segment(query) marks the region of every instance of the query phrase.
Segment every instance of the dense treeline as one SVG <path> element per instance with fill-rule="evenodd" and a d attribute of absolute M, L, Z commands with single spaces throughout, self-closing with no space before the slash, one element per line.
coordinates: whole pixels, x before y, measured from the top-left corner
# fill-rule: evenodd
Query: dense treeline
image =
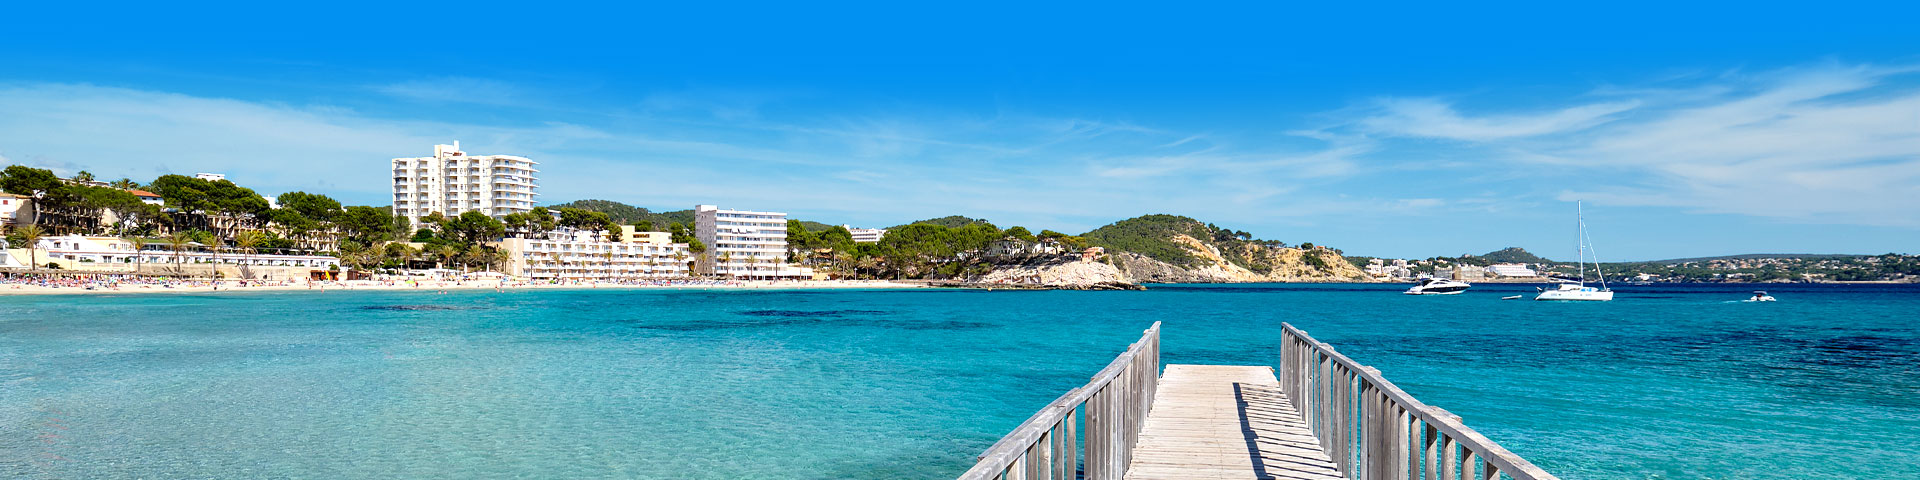
<path fill-rule="evenodd" d="M 877 243 L 854 243 L 850 233 L 844 227 L 832 226 L 822 230 L 811 229 L 800 221 L 788 220 L 789 259 L 843 278 L 890 279 L 943 279 L 962 278 L 984 274 L 997 264 L 1022 261 L 1069 252 L 1076 253 L 1087 245 L 1082 238 L 1048 230 L 1037 235 L 1019 226 L 1003 230 L 986 221 L 971 221 L 956 227 L 930 223 L 919 223 L 894 227 Z"/>
<path fill-rule="evenodd" d="M 89 172 L 80 172 L 71 179 L 60 179 L 48 170 L 15 165 L 0 171 L 0 191 L 33 198 L 34 225 L 48 235 L 75 234 L 118 236 L 140 240 L 139 244 L 165 242 L 179 234 L 195 242 L 219 248 L 240 248 L 281 253 L 327 253 L 350 241 L 365 245 L 403 238 L 406 231 L 406 219 L 391 215 L 385 207 L 357 206 L 346 207 L 325 195 L 291 192 L 277 196 L 278 209 L 252 190 L 223 179 L 215 181 L 179 175 L 163 175 L 145 185 L 126 178 L 100 185 Z M 161 197 L 162 205 L 147 204 L 128 190 L 144 190 Z"/>
<path fill-rule="evenodd" d="M 692 224 L 695 220 L 693 209 L 659 212 L 653 212 L 646 208 L 629 205 L 615 201 L 596 199 L 585 199 L 552 205 L 551 209 L 556 210 L 570 208 L 606 214 L 611 221 L 624 225 L 636 225 L 644 223 L 662 228 L 673 223 Z M 661 230 L 645 229 L 649 231 L 663 231 Z"/>

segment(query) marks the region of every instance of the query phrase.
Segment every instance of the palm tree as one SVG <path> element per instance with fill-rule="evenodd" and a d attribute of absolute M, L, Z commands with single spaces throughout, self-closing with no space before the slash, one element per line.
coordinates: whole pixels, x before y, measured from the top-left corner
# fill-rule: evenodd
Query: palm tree
<path fill-rule="evenodd" d="M 22 241 L 30 252 L 30 256 L 29 269 L 39 268 L 37 261 L 37 243 L 44 235 L 44 231 L 37 226 L 32 224 L 15 227 L 14 232 Z"/>
<path fill-rule="evenodd" d="M 450 263 L 454 262 L 459 253 L 457 247 L 443 244 L 432 248 L 437 259 L 440 268 L 446 269 Z"/>
<path fill-rule="evenodd" d="M 496 266 L 500 268 L 503 272 L 506 271 L 507 264 L 511 262 L 511 256 L 504 250 L 492 249 L 489 255 L 489 271 Z"/>
<path fill-rule="evenodd" d="M 683 266 L 687 266 L 689 269 L 690 274 L 692 270 L 691 266 L 687 265 L 686 260 L 688 256 L 685 252 L 677 251 L 673 255 L 677 265 Z"/>
<path fill-rule="evenodd" d="M 145 246 L 152 242 L 146 238 L 137 235 L 123 238 L 134 248 L 134 254 L 133 258 L 136 266 L 136 273 L 140 273 L 140 265 L 144 257 L 143 252 Z"/>
<path fill-rule="evenodd" d="M 611 248 L 601 254 L 604 262 L 607 268 L 607 277 L 612 278 L 614 271 L 613 264 L 614 254 Z"/>
<path fill-rule="evenodd" d="M 251 230 L 238 232 L 235 236 L 235 244 L 241 251 L 250 254 L 257 254 L 256 247 L 264 241 L 265 237 L 260 232 Z M 250 259 L 243 255 L 242 262 L 243 264 Z"/>
<path fill-rule="evenodd" d="M 721 252 L 716 260 L 719 265 L 728 265 L 731 261 L 732 257 L 730 252 Z"/>
<path fill-rule="evenodd" d="M 479 245 L 474 245 L 469 248 L 465 254 L 467 266 L 472 266 L 478 263 L 483 262 L 487 259 L 488 255 L 485 249 Z"/>
<path fill-rule="evenodd" d="M 830 270 L 843 275 L 847 272 L 849 264 L 853 259 L 852 255 L 843 251 L 836 250 L 830 253 L 829 260 Z"/>
<path fill-rule="evenodd" d="M 186 247 L 193 242 L 193 235 L 185 231 L 176 231 L 167 236 L 165 241 L 174 253 L 174 260 L 176 272 L 180 271 L 181 256 Z"/>
<path fill-rule="evenodd" d="M 555 280 L 558 280 L 564 272 L 564 258 L 560 251 L 555 250 L 548 252 L 553 264 L 554 276 Z"/>

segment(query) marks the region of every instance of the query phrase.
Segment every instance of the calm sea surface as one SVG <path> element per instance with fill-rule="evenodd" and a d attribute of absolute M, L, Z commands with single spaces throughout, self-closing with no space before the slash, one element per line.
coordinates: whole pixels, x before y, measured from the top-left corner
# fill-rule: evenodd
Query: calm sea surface
<path fill-rule="evenodd" d="M 1920 289 L 1913 286 L 1765 286 L 1779 303 L 1739 303 L 1754 286 L 1619 286 L 1615 302 L 1588 304 L 1498 300 L 1533 287 L 1482 285 L 1459 297 L 1411 297 L 1385 285 L 1160 286 L 1147 292 L 828 291 L 740 292 L 590 290 L 493 293 L 356 292 L 0 298 L 0 478 L 949 478 L 970 466 L 970 459 L 1047 401 L 1082 382 L 1155 320 L 1164 321 L 1165 363 L 1275 364 L 1280 322 L 1293 322 L 1544 468 L 1568 479 L 1920 478 Z"/>

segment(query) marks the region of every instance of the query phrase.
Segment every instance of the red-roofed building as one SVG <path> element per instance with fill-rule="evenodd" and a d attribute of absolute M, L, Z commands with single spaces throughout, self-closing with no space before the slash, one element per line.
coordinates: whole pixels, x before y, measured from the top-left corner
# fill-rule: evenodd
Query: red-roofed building
<path fill-rule="evenodd" d="M 136 189 L 128 189 L 126 191 L 136 196 L 144 203 L 154 205 L 163 205 L 164 202 L 161 196 L 150 192 Z"/>

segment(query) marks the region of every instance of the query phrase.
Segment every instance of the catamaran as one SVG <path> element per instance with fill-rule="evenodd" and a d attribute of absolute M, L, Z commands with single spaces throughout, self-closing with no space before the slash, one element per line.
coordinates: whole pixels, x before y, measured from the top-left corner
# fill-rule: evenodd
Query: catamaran
<path fill-rule="evenodd" d="M 1607 287 L 1606 282 L 1597 262 L 1597 255 L 1593 255 L 1592 263 L 1600 286 L 1596 288 L 1585 285 L 1585 268 L 1588 262 L 1591 243 L 1584 220 L 1583 204 L 1577 202 L 1577 233 L 1579 276 L 1577 281 L 1562 283 L 1554 290 L 1542 289 L 1534 300 L 1590 301 L 1609 301 L 1613 299 L 1613 292 Z"/>

